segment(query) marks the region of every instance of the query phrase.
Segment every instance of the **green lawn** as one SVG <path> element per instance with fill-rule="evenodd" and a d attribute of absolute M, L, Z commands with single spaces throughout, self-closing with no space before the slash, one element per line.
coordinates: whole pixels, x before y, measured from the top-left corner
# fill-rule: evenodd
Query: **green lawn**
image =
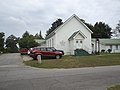
<path fill-rule="evenodd" d="M 107 89 L 108 90 L 120 90 L 120 85 L 117 85 L 113 86 Z"/>
<path fill-rule="evenodd" d="M 28 61 L 24 61 L 25 64 L 31 66 L 41 68 L 76 68 L 85 67 L 89 67 L 104 66 L 119 65 L 120 65 L 120 54 L 102 54 L 104 55 L 90 56 L 65 56 L 60 59 L 56 60 L 58 59 L 56 59 L 42 60 L 42 64 L 39 64 L 37 60 Z"/>

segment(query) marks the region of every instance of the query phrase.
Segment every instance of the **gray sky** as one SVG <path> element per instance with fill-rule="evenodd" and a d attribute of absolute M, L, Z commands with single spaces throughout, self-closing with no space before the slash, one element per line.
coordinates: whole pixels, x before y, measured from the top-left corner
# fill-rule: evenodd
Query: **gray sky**
<path fill-rule="evenodd" d="M 19 36 L 21 36 L 26 30 L 30 32 L 32 34 L 34 34 L 42 30 L 43 37 L 46 31 L 47 30 L 48 30 L 52 23 L 53 22 L 58 18 L 60 18 L 64 21 L 68 18 L 73 14 L 75 14 L 79 16 L 79 17 L 83 19 L 87 22 L 93 24 L 95 24 L 95 22 L 99 22 L 100 21 L 104 22 L 113 28 L 115 28 L 116 25 L 120 19 L 120 0 L 0 0 L 0 32 L 3 32 L 8 36 L 12 34 L 13 34 L 18 37 Z"/>

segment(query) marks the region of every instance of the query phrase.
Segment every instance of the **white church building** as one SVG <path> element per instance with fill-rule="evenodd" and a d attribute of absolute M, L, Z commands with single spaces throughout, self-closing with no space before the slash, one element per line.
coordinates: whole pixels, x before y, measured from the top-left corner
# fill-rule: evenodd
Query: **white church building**
<path fill-rule="evenodd" d="M 73 15 L 69 18 L 61 25 L 47 36 L 46 39 L 46 46 L 51 47 L 55 47 L 56 49 L 63 50 L 66 56 L 67 55 L 74 55 L 74 50 L 78 49 L 82 49 L 86 51 L 91 54 L 92 52 L 91 36 L 91 35 L 93 32 L 81 21 L 79 17 L 74 14 L 75 15 Z"/>

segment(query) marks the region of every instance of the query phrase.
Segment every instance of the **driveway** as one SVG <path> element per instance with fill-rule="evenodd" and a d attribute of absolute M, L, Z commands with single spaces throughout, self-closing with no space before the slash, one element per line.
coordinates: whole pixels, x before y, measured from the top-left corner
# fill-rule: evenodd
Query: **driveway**
<path fill-rule="evenodd" d="M 4 54 L 0 56 L 0 90 L 106 90 L 106 86 L 107 87 L 114 84 L 120 83 L 120 66 L 99 67 L 84 68 L 66 69 L 40 69 L 26 66 L 22 64 L 22 60 L 20 56 L 21 55 L 16 53 L 14 54 Z"/>
<path fill-rule="evenodd" d="M 22 64 L 21 58 L 19 54 L 15 53 L 17 54 L 4 54 L 0 56 L 0 66 L 9 65 L 18 65 Z"/>

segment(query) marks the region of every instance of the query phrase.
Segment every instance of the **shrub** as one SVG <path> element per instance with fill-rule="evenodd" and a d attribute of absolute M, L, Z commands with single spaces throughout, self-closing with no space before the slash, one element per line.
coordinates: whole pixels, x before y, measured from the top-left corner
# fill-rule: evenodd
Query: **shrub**
<path fill-rule="evenodd" d="M 110 49 L 107 50 L 110 54 L 112 50 Z"/>
<path fill-rule="evenodd" d="M 105 50 L 103 49 L 102 48 L 101 53 L 105 53 Z"/>

